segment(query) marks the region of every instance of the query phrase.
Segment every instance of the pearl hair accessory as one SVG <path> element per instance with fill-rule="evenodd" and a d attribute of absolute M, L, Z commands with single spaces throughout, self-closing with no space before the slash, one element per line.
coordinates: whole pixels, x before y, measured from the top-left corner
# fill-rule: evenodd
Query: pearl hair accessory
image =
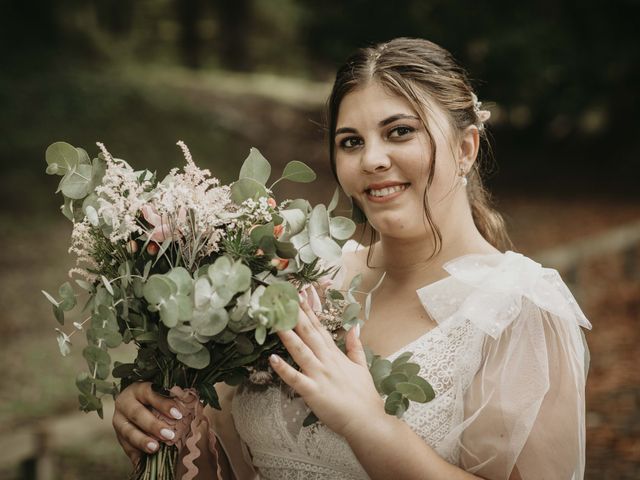
<path fill-rule="evenodd" d="M 489 120 L 490 116 L 491 116 L 491 112 L 487 110 L 481 110 L 482 102 L 479 101 L 475 93 L 472 92 L 472 99 L 474 104 L 473 107 L 474 111 L 480 122 L 481 129 L 485 128 L 484 127 L 484 123 Z"/>

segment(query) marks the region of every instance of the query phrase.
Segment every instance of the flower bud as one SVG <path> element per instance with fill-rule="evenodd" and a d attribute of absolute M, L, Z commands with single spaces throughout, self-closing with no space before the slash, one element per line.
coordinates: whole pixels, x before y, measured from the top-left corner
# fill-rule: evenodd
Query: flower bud
<path fill-rule="evenodd" d="M 275 199 L 271 197 L 270 196 L 267 200 L 267 204 L 272 208 L 276 208 L 277 204 Z"/>
<path fill-rule="evenodd" d="M 134 254 L 139 250 L 138 245 L 138 244 L 135 240 L 131 240 L 127 243 L 127 247 L 126 248 L 128 253 L 133 254 Z"/>
<path fill-rule="evenodd" d="M 284 229 L 283 223 L 278 225 L 275 225 L 273 231 L 274 229 L 274 235 L 277 239 L 283 233 Z"/>
<path fill-rule="evenodd" d="M 151 241 L 147 246 L 146 250 L 149 255 L 153 256 L 157 255 L 160 249 L 160 248 L 159 244 L 153 241 Z"/>
<path fill-rule="evenodd" d="M 282 270 L 286 269 L 289 263 L 289 260 L 276 257 L 275 257 L 270 262 L 272 266 L 281 271 Z"/>

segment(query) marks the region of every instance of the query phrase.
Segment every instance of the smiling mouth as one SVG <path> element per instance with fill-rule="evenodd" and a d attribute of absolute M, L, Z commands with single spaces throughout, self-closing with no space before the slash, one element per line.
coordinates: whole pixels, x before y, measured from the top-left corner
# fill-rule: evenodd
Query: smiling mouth
<path fill-rule="evenodd" d="M 378 189 L 368 189 L 364 191 L 370 196 L 377 198 L 381 198 L 389 196 L 396 193 L 401 192 L 405 190 L 409 187 L 409 183 L 405 184 L 395 185 Z"/>

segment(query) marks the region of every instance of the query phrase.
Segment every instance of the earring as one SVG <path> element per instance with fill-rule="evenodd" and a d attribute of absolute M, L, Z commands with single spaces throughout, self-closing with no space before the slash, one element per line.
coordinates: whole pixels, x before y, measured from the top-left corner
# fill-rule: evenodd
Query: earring
<path fill-rule="evenodd" d="M 460 167 L 459 176 L 461 177 L 460 180 L 461 183 L 463 187 L 466 187 L 468 183 L 468 181 L 466 177 L 466 173 L 463 167 Z"/>
<path fill-rule="evenodd" d="M 362 224 L 366 222 L 366 217 L 364 213 L 360 208 L 354 201 L 353 198 L 350 197 L 351 204 L 352 208 L 351 217 L 353 221 L 357 224 Z"/>

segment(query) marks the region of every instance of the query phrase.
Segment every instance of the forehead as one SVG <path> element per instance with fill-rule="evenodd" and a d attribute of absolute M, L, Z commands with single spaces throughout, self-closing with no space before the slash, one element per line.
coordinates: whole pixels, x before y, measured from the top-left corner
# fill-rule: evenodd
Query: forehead
<path fill-rule="evenodd" d="M 367 121 L 375 123 L 389 116 L 401 113 L 411 115 L 418 115 L 414 108 L 407 99 L 392 92 L 385 88 L 379 82 L 370 82 L 364 86 L 356 89 L 348 93 L 343 99 L 340 105 L 337 123 L 338 128 L 346 126 L 356 126 L 353 124 L 361 124 Z"/>
<path fill-rule="evenodd" d="M 348 93 L 343 99 L 340 105 L 337 121 L 337 128 L 347 127 L 360 128 L 376 127 L 380 121 L 397 114 L 404 114 L 418 116 L 419 114 L 408 99 L 391 91 L 378 82 L 373 81 Z M 444 112 L 433 103 L 426 101 L 422 111 L 430 129 L 436 124 L 448 131 L 448 125 Z"/>

